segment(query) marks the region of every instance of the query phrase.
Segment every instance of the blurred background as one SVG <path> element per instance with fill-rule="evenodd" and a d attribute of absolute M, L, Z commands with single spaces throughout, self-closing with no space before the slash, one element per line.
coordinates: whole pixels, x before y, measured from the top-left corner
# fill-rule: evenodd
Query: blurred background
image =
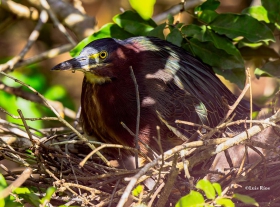
<path fill-rule="evenodd" d="M 57 72 L 49 71 L 52 67 L 61 62 L 71 58 L 68 52 L 54 58 L 42 61 L 27 67 L 17 68 L 12 75 L 29 84 L 45 96 L 50 99 L 61 101 L 65 106 L 75 111 L 79 108 L 81 88 L 83 73 Z M 0 62 L 4 63 L 9 59 L 18 54 L 24 46 L 30 34 L 34 28 L 37 22 L 27 19 L 19 19 L 5 9 L 0 7 Z M 96 18 L 98 28 L 107 23 L 112 21 L 112 17 L 124 10 L 131 9 L 128 0 L 88 0 L 76 1 L 67 1 L 73 3 L 81 3 L 87 15 L 91 16 Z M 38 40 L 34 44 L 25 57 L 25 59 L 62 45 L 69 43 L 64 35 L 56 28 L 51 24 L 47 23 L 44 26 Z M 51 112 L 43 107 L 22 99 L 6 93 L 0 90 L 0 106 L 7 110 L 11 113 L 17 115 L 16 108 L 25 108 L 25 113 L 30 117 L 41 117 L 38 107 L 46 112 L 42 115 L 53 116 Z M 258 80 L 252 75 L 252 81 L 254 102 L 263 107 L 267 103 L 278 88 L 278 81 L 272 78 L 262 78 Z M 251 5 L 253 1 L 247 0 L 220 0 L 221 4 L 216 12 L 228 12 L 239 13 L 245 8 Z M 155 6 L 154 15 L 162 12 L 175 5 L 179 4 L 181 0 L 157 0 Z M 254 69 L 263 63 L 257 57 L 253 57 L 246 61 L 246 66 L 251 69 L 251 75 Z M 186 12 L 175 16 L 175 20 L 179 20 L 187 24 L 193 21 L 192 16 Z M 4 82 L 7 85 L 14 87 L 19 86 L 14 81 L 1 77 L 0 81 Z M 239 94 L 240 90 L 234 85 L 222 79 L 225 83 L 234 93 Z M 43 123 L 41 121 L 30 123 L 33 127 L 43 127 Z M 0 117 L 11 121 L 11 118 L 0 112 Z M 279 48 L 276 47 L 279 42 L 279 37 L 273 47 L 279 52 Z M 73 38 L 77 40 L 74 34 L 69 31 Z M 12 120 L 14 122 L 20 121 L 18 120 Z M 49 127 L 52 125 L 47 123 Z"/>

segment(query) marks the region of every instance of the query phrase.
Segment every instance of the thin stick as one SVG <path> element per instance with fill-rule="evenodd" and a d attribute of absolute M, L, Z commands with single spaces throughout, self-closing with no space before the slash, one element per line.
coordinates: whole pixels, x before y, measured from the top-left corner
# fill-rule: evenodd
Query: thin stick
<path fill-rule="evenodd" d="M 154 206 L 159 207 L 165 206 L 165 205 L 172 190 L 174 183 L 176 180 L 177 176 L 179 172 L 179 169 L 176 167 L 178 156 L 177 152 L 174 156 L 171 170 L 166 183 L 159 199 L 156 205 Z"/>
<path fill-rule="evenodd" d="M 15 68 L 17 68 L 31 64 L 44 60 L 49 59 L 55 57 L 60 54 L 67 52 L 73 48 L 73 45 L 71 44 L 66 44 L 59 47 L 51 49 L 47 51 L 41 53 L 30 58 L 23 60 L 19 62 L 15 65 Z"/>
<path fill-rule="evenodd" d="M 252 95 L 252 86 L 251 79 L 250 68 L 247 68 L 246 70 L 248 79 L 248 83 L 250 87 L 249 89 L 251 90 L 249 90 L 250 96 L 250 120 L 254 119 L 252 117 L 253 108 Z M 252 126 L 252 122 L 250 122 L 250 129 Z"/>
<path fill-rule="evenodd" d="M 121 148 L 133 151 L 137 151 L 138 150 L 130 147 L 129 147 L 121 145 L 111 144 L 104 144 L 98 147 L 94 150 L 93 150 L 80 162 L 79 166 L 82 167 L 83 167 L 85 163 L 86 163 L 89 158 L 102 149 L 107 147 L 108 148 Z"/>
<path fill-rule="evenodd" d="M 116 193 L 117 188 L 119 185 L 121 179 L 118 179 L 117 183 L 116 183 L 113 191 L 111 197 L 110 202 L 108 206 L 108 207 L 112 207 L 111 206 L 113 202 L 113 199 Z"/>
<path fill-rule="evenodd" d="M 67 31 L 64 26 L 60 23 L 56 17 L 56 16 L 52 10 L 49 4 L 46 0 L 40 0 L 42 7 L 47 10 L 47 11 L 55 26 L 65 35 L 68 40 L 72 45 L 76 45 L 76 42 L 74 40 Z"/>
<path fill-rule="evenodd" d="M 163 182 L 152 195 L 150 200 L 147 206 L 150 207 L 152 207 L 152 205 L 157 196 L 161 191 L 165 185 L 165 183 Z"/>
<path fill-rule="evenodd" d="M 85 201 L 86 198 L 83 197 L 79 195 L 73 190 L 69 187 L 68 183 L 61 183 L 61 180 L 60 180 L 49 170 L 44 167 L 46 166 L 43 166 L 43 167 L 48 174 L 57 181 L 58 181 L 59 185 L 60 184 L 73 194 L 73 195 L 78 197 L 79 198 L 83 201 Z M 76 187 L 78 185 L 76 184 L 71 184 L 71 185 Z M 90 204 L 93 206 L 93 204 L 89 202 L 87 203 Z"/>
<path fill-rule="evenodd" d="M 248 89 L 249 89 L 250 85 L 248 84 L 247 83 L 242 92 L 237 99 L 233 105 L 229 107 L 229 109 L 226 115 L 222 120 L 219 125 L 225 122 L 225 121 L 232 113 L 238 105 L 243 98 Z"/>
<path fill-rule="evenodd" d="M 136 126 L 136 130 L 134 142 L 135 143 L 135 147 L 138 151 L 140 149 L 138 141 L 139 137 L 140 118 L 140 99 L 138 87 L 137 81 L 135 76 L 133 70 L 132 66 L 130 66 L 131 77 L 132 77 L 135 86 L 137 105 L 137 115 Z M 138 162 L 138 152 L 136 152 L 135 155 L 135 160 L 136 168 L 138 168 L 139 167 Z"/>
<path fill-rule="evenodd" d="M 29 138 L 33 144 L 36 144 L 35 138 L 34 140 L 33 137 L 29 129 L 29 126 L 28 126 L 24 117 L 20 109 L 17 110 L 20 116 L 25 128 Z"/>

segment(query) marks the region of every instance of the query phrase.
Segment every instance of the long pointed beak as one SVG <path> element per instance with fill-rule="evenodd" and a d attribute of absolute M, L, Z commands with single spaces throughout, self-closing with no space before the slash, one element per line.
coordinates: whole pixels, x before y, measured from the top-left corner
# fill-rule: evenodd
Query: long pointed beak
<path fill-rule="evenodd" d="M 78 58 L 74 58 L 61 63 L 52 68 L 51 70 L 80 70 L 84 70 L 88 69 L 88 64 L 89 64 L 87 60 L 89 59 L 85 57 L 76 57 Z"/>

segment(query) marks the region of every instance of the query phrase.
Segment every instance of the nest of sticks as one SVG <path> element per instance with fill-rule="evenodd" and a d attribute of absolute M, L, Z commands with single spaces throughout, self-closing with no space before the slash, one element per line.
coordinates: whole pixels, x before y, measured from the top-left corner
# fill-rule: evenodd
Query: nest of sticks
<path fill-rule="evenodd" d="M 249 138 L 269 128 L 279 128 L 276 123 L 280 121 L 280 112 L 276 111 L 271 117 L 261 121 L 250 121 L 255 125 L 232 138 L 210 138 L 217 129 L 214 129 L 205 135 L 207 139 L 185 143 L 167 151 L 152 160 L 147 161 L 145 165 L 135 170 L 120 169 L 113 166 L 116 157 L 110 158 L 101 149 L 115 147 L 120 151 L 128 147 L 94 142 L 89 142 L 78 130 L 67 122 L 61 115 L 53 102 L 46 99 L 28 85 L 21 83 L 34 92 L 34 96 L 39 97 L 42 103 L 53 111 L 56 117 L 46 117 L 38 119 L 26 118 L 19 109 L 19 116 L 14 116 L 1 109 L 5 113 L 23 121 L 24 126 L 16 125 L 2 119 L 0 121 L 0 154 L 1 160 L 9 160 L 20 166 L 11 170 L 2 163 L 0 166 L 4 176 L 11 186 L 4 190 L 2 196 L 11 194 L 14 187 L 24 186 L 38 188 L 38 197 L 43 197 L 41 190 L 53 186 L 57 189 L 48 206 L 68 205 L 91 206 L 132 206 L 138 204 L 145 204 L 149 206 L 174 206 L 181 197 L 187 195 L 191 190 L 195 190 L 195 183 L 199 180 L 210 174 L 219 176 L 217 182 L 222 185 L 223 195 L 230 198 L 235 192 L 255 198 L 261 206 L 280 206 L 280 184 L 280 167 L 279 152 L 277 143 L 252 142 Z M 208 170 L 215 155 L 232 147 L 241 144 L 248 146 L 260 155 L 256 162 L 246 163 L 246 155 L 238 167 L 233 167 L 229 160 L 227 173 Z M 65 127 L 46 129 L 34 129 L 28 126 L 26 120 L 55 120 L 63 123 Z M 152 179 L 154 184 L 149 190 L 144 186 L 138 195 L 131 193 L 138 185 L 144 185 L 146 179 Z M 262 148 L 270 152 L 265 156 L 256 148 Z M 228 122 L 221 123 L 220 128 L 227 127 Z M 239 206 L 251 206 L 246 204 L 237 202 Z M 43 138 L 38 138 L 36 133 L 40 132 Z M 238 123 L 246 123 L 246 119 Z M 262 185 L 265 189 L 260 189 Z"/>
<path fill-rule="evenodd" d="M 264 206 L 268 204 L 272 206 L 279 206 L 280 201 L 278 196 L 280 191 L 280 166 L 279 153 L 276 146 L 274 156 L 268 157 L 260 156 L 258 163 L 248 163 L 242 162 L 240 168 L 231 168 L 227 174 L 208 171 L 206 166 L 195 167 L 197 163 L 207 163 L 214 154 L 220 150 L 223 151 L 229 142 L 228 138 L 212 139 L 205 141 L 196 141 L 180 145 L 162 154 L 139 169 L 129 170 L 112 167 L 112 160 L 106 164 L 98 154 L 100 148 L 115 147 L 111 145 L 101 144 L 94 150 L 90 150 L 91 143 L 78 139 L 76 134 L 64 128 L 60 131 L 49 131 L 46 137 L 41 139 L 30 139 L 22 137 L 16 137 L 6 131 L 5 138 L 1 140 L 1 159 L 10 160 L 24 167 L 19 170 L 9 170 L 1 163 L 1 167 L 4 172 L 4 177 L 16 186 L 19 181 L 20 185 L 42 189 L 55 186 L 58 193 L 51 199 L 51 204 L 55 206 L 63 204 L 87 206 L 122 206 L 126 203 L 130 204 L 145 203 L 151 206 L 174 206 L 181 197 L 189 193 L 190 189 L 194 189 L 194 185 L 198 179 L 201 179 L 210 173 L 217 173 L 220 179 L 218 181 L 229 196 L 236 192 L 253 197 Z M 151 190 L 144 189 L 139 196 L 133 196 L 132 192 L 135 187 L 142 184 L 145 179 L 153 179 L 155 184 Z M 235 136 L 232 140 L 240 141 L 240 136 Z M 263 124 L 252 127 L 262 128 Z M 256 189 L 262 186 L 269 189 Z M 88 150 L 89 154 L 81 153 Z M 250 128 L 246 133 L 251 133 Z M 122 151 L 121 146 L 116 146 Z M 239 206 L 246 206 L 244 203 Z M 15 140 L 12 144 L 10 140 Z M 7 122 L 5 126 L 8 129 Z"/>

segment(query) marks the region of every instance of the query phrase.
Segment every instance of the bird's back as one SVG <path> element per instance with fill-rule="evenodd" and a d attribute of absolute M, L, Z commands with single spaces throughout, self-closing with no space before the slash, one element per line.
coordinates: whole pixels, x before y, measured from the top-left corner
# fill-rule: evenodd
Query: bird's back
<path fill-rule="evenodd" d="M 160 39 L 151 37 L 146 40 L 139 40 L 139 38 L 132 38 L 132 42 L 134 41 L 142 43 L 144 48 L 148 48 L 149 52 L 145 55 L 148 60 L 141 64 L 143 68 L 151 68 L 152 65 L 158 69 L 154 70 L 145 69 L 143 72 L 145 77 L 145 84 L 147 92 L 152 99 L 156 100 L 155 109 L 159 117 L 170 129 L 177 130 L 177 135 L 182 134 L 189 138 L 199 128 L 188 125 L 175 124 L 176 119 L 205 125 L 213 128 L 216 127 L 225 116 L 231 105 L 233 105 L 237 98 L 219 79 L 214 73 L 211 67 L 203 63 L 199 60 L 191 55 L 183 49 Z M 249 117 L 250 105 L 246 100 L 242 100 L 236 108 L 234 112 L 235 116 L 233 120 L 245 119 Z M 241 130 L 242 126 L 233 126 L 227 130 L 237 132 Z M 148 61 L 154 60 L 152 63 Z M 149 67 L 144 65 L 149 64 Z"/>

